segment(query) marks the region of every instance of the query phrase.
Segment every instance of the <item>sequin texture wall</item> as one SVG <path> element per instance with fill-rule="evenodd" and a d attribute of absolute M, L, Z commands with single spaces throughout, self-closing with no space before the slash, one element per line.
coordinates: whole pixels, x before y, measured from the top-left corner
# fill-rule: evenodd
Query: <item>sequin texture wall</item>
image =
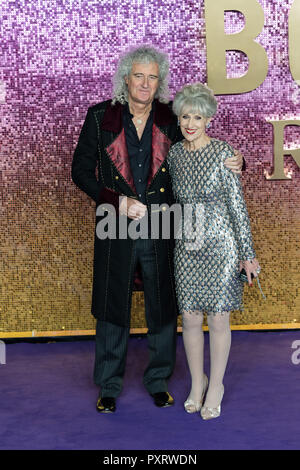
<path fill-rule="evenodd" d="M 171 98 L 185 82 L 206 81 L 206 54 L 204 1 L 182 0 L 178 3 L 173 0 L 35 0 L 1 1 L 0 11 L 1 63 L 0 71 L 1 169 L 1 248 L 0 271 L 1 277 L 0 332 L 59 331 L 87 331 L 94 328 L 94 320 L 90 313 L 94 225 L 94 203 L 74 186 L 70 177 L 72 156 L 88 106 L 111 97 L 111 81 L 119 55 L 131 45 L 145 43 L 155 45 L 169 54 L 171 66 L 170 73 Z M 299 169 L 292 157 L 285 157 L 285 166 L 292 176 L 290 181 L 267 181 L 264 173 L 272 169 L 273 141 L 272 126 L 265 121 L 271 118 L 285 119 L 300 119 L 300 88 L 290 74 L 288 43 L 288 14 L 293 1 L 259 0 L 265 12 L 265 27 L 256 40 L 268 51 L 269 69 L 265 82 L 251 93 L 218 97 L 219 108 L 210 130 L 211 135 L 228 141 L 246 157 L 247 170 L 242 179 L 258 258 L 262 266 L 261 284 L 267 298 L 264 302 L 257 288 L 245 289 L 245 312 L 233 312 L 232 325 L 288 325 L 300 323 L 299 286 L 299 219 Z M 247 60 L 243 54 L 232 52 L 227 54 L 228 77 L 240 76 L 247 71 Z M 144 327 L 143 298 L 136 294 L 133 302 L 132 327 Z M 225 18 L 226 32 L 233 33 L 243 27 L 243 16 L 235 12 L 227 12 Z M 294 127 L 286 130 L 285 145 L 300 148 L 300 130 Z"/>

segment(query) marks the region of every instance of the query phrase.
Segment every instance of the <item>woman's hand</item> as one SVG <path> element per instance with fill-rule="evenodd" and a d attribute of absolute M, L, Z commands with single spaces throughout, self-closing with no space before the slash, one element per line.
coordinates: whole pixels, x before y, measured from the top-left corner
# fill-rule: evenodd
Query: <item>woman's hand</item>
<path fill-rule="evenodd" d="M 254 276 L 255 277 L 257 277 L 261 269 L 258 261 L 255 257 L 251 260 L 241 261 L 240 264 L 240 271 L 244 268 L 246 272 L 249 286 L 252 286 L 251 272 Z"/>

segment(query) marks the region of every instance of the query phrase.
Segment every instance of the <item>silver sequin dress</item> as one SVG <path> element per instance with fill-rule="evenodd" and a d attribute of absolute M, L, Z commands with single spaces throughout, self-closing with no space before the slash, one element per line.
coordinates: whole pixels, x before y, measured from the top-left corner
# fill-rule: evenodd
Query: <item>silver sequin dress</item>
<path fill-rule="evenodd" d="M 194 152 L 190 152 L 185 149 L 182 142 L 176 144 L 171 148 L 167 158 L 175 199 L 180 208 L 182 216 L 177 228 L 174 256 L 175 280 L 178 304 L 180 313 L 205 311 L 208 315 L 242 308 L 243 283 L 239 280 L 239 261 L 251 259 L 255 257 L 248 214 L 240 181 L 240 177 L 224 166 L 224 159 L 233 156 L 233 149 L 225 142 L 216 139 L 212 139 L 205 147 Z"/>

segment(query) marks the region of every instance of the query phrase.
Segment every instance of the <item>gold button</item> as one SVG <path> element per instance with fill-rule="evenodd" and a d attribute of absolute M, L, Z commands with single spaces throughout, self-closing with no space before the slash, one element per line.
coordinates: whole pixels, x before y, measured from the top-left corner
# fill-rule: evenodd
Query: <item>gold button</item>
<path fill-rule="evenodd" d="M 117 176 L 116 174 L 115 179 L 118 180 L 119 178 L 118 174 Z"/>
<path fill-rule="evenodd" d="M 164 167 L 162 167 L 162 172 L 166 172 L 166 168 Z"/>
<path fill-rule="evenodd" d="M 160 188 L 160 192 L 164 192 L 166 190 L 163 188 L 164 187 Z"/>

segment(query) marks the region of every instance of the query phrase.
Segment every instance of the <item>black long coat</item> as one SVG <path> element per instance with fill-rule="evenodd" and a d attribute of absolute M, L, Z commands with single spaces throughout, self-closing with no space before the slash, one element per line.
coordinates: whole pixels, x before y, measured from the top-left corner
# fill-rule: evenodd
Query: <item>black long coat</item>
<path fill-rule="evenodd" d="M 72 169 L 72 178 L 75 184 L 96 202 L 96 208 L 102 203 L 113 204 L 118 215 L 119 196 L 124 195 L 138 199 L 131 172 L 122 120 L 122 106 L 119 102 L 113 106 L 110 99 L 89 108 L 73 158 Z M 124 239 L 99 239 L 95 230 L 92 313 L 96 318 L 123 326 L 129 326 L 131 297 L 134 288 L 133 275 L 131 267 L 134 240 L 128 237 Z M 151 204 L 173 204 L 171 184 L 166 158 L 170 146 L 182 137 L 177 125 L 177 120 L 169 106 L 155 100 L 153 129 L 152 134 L 152 156 L 146 194 L 149 215 Z M 158 300 L 160 315 L 155 321 L 158 327 L 173 320 L 177 313 L 173 273 L 173 249 L 174 241 L 171 234 L 170 240 L 161 238 L 155 240 L 155 246 L 157 269 L 157 278 L 152 281 L 158 283 L 160 295 Z M 105 215 L 96 216 L 96 228 L 98 223 Z"/>

